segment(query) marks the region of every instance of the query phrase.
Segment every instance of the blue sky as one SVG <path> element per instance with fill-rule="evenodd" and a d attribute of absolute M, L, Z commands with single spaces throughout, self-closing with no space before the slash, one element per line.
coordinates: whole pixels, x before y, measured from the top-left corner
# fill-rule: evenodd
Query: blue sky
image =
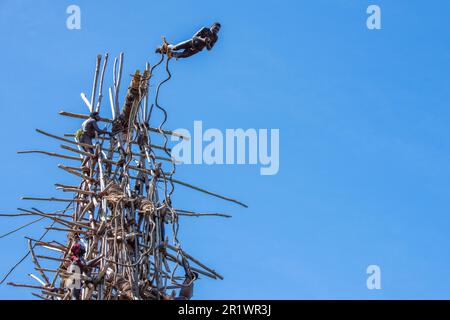
<path fill-rule="evenodd" d="M 108 51 L 112 57 L 125 52 L 125 76 L 157 59 L 154 50 L 163 35 L 173 42 L 184 40 L 201 27 L 217 20 L 223 23 L 219 41 L 212 51 L 172 63 L 173 78 L 162 91 L 161 100 L 169 115 L 168 128 L 191 128 L 195 120 L 202 120 L 205 128 L 280 128 L 280 172 L 274 176 L 260 176 L 259 167 L 250 165 L 182 166 L 177 170 L 178 178 L 239 199 L 250 205 L 247 210 L 178 186 L 173 201 L 178 208 L 232 213 L 233 219 L 205 218 L 181 219 L 180 238 L 186 250 L 224 275 L 224 281 L 201 279 L 196 287 L 195 299 L 377 299 L 450 298 L 450 217 L 450 143 L 447 138 L 450 133 L 450 34 L 448 24 L 449 1 L 365 1 L 361 0 L 269 1 L 43 1 L 0 0 L 0 94 L 2 149 L 1 212 L 15 212 L 17 207 L 37 206 L 46 211 L 57 206 L 19 201 L 21 195 L 36 196 L 59 195 L 52 185 L 56 182 L 71 182 L 70 177 L 55 167 L 61 160 L 35 155 L 17 155 L 16 151 L 26 149 L 58 150 L 58 143 L 33 132 L 38 128 L 61 134 L 75 131 L 81 121 L 59 117 L 57 111 L 86 112 L 79 95 L 81 91 L 90 93 L 95 56 Z M 26 250 L 25 234 L 38 237 L 45 224 L 39 224 L 0 240 L 1 253 L 0 273 L 4 274 Z M 382 13 L 382 30 L 368 30 L 366 9 L 370 3 L 380 5 Z M 381 267 L 382 290 L 366 289 L 366 267 L 373 264 Z M 71 3 L 81 7 L 81 30 L 67 30 L 66 9 Z M 0 299 L 32 298 L 28 291 L 1 285 Z M 26 274 L 33 269 L 28 259 L 11 277 L 11 281 L 32 283 Z M 0 232 L 4 233 L 28 221 L 1 218 Z"/>

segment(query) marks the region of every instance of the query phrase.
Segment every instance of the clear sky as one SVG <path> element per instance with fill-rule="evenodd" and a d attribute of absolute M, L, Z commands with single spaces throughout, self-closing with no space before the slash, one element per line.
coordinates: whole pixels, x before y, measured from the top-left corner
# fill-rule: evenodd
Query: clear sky
<path fill-rule="evenodd" d="M 179 178 L 240 199 L 250 206 L 245 209 L 178 186 L 173 199 L 175 207 L 233 214 L 233 219 L 207 218 L 181 218 L 180 240 L 186 250 L 224 275 L 224 281 L 202 279 L 197 282 L 195 298 L 218 299 L 375 299 L 450 298 L 450 141 L 450 33 L 449 22 L 450 2 L 443 0 L 421 1 L 415 0 L 205 1 L 101 1 L 0 0 L 0 86 L 2 183 L 0 189 L 1 212 L 16 212 L 17 207 L 37 206 L 44 211 L 57 206 L 19 201 L 20 196 L 56 196 L 55 182 L 71 182 L 71 178 L 55 167 L 61 160 L 37 155 L 17 155 L 16 151 L 26 149 L 58 150 L 58 143 L 34 132 L 36 127 L 60 134 L 76 131 L 81 121 L 59 117 L 57 111 L 87 112 L 80 98 L 80 92 L 90 93 L 96 54 L 108 52 L 113 57 L 125 51 L 125 76 L 146 64 L 158 61 L 154 51 L 163 34 L 172 42 L 185 40 L 201 27 L 217 20 L 223 23 L 219 41 L 212 51 L 172 63 L 173 78 L 164 88 L 160 100 L 169 113 L 168 128 L 192 128 L 194 120 L 202 120 L 204 128 L 280 128 L 280 172 L 273 176 L 260 176 L 258 166 L 247 165 L 182 166 L 176 171 Z M 0 273 L 4 274 L 26 251 L 25 235 L 39 236 L 46 224 L 42 223 L 0 240 L 1 256 Z M 382 14 L 382 30 L 367 30 L 366 10 L 369 4 L 379 4 Z M 67 30 L 66 9 L 71 3 L 81 7 L 81 30 Z M 366 268 L 374 264 L 381 268 L 381 290 L 368 290 Z M 32 263 L 28 260 L 11 276 L 10 281 L 31 283 Z M 28 291 L 1 285 L 0 299 L 32 298 Z M 0 233 L 4 233 L 26 222 L 28 218 L 1 219 Z"/>

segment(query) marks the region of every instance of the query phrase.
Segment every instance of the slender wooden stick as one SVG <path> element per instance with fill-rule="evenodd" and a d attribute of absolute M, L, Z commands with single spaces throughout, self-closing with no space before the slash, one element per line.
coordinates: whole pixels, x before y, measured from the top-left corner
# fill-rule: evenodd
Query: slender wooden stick
<path fill-rule="evenodd" d="M 206 266 L 202 263 L 197 260 L 187 253 L 179 248 L 177 248 L 169 244 L 166 244 L 166 247 L 176 252 L 180 251 L 185 257 L 195 263 L 199 266 L 223 280 L 223 277 L 214 270 L 211 269 Z"/>
<path fill-rule="evenodd" d="M 202 192 L 230 202 L 233 202 L 242 206 L 246 208 L 248 208 L 249 207 L 245 204 L 237 200 L 224 196 L 214 193 L 198 187 L 192 185 L 172 178 L 170 180 L 174 183 L 185 186 L 186 187 Z"/>
<path fill-rule="evenodd" d="M 32 245 L 31 240 L 28 240 L 28 245 L 32 259 L 34 263 L 37 268 L 41 268 L 41 267 L 37 258 L 36 257 L 35 252 L 34 254 L 34 249 Z M 41 275 L 47 284 L 50 284 L 49 280 L 43 271 L 39 271 Z"/>
<path fill-rule="evenodd" d="M 189 269 L 198 273 L 206 276 L 213 279 L 217 279 L 217 276 L 206 271 L 193 267 L 192 267 Z M 169 258 L 169 260 L 170 260 L 179 264 L 179 265 L 183 265 L 183 263 L 173 255 L 167 252 L 166 252 L 163 254 Z"/>
<path fill-rule="evenodd" d="M 43 286 L 47 285 L 46 284 L 45 282 L 40 279 L 40 278 L 35 275 L 31 273 L 28 274 L 28 275 L 39 283 Z"/>
<path fill-rule="evenodd" d="M 20 208 L 18 208 L 18 210 L 28 212 L 33 213 L 40 216 L 46 217 L 53 220 L 58 223 L 62 224 L 68 227 L 74 226 L 78 227 L 85 228 L 92 231 L 96 231 L 95 229 L 88 226 L 84 224 L 79 221 L 69 221 L 59 218 L 37 211 L 31 211 Z M 38 209 L 33 209 L 36 210 Z"/>
<path fill-rule="evenodd" d="M 228 218 L 229 218 L 233 217 L 230 215 L 218 213 L 198 213 L 191 211 L 176 209 L 177 214 L 181 216 L 191 216 L 195 217 L 208 216 L 216 216 Z"/>
<path fill-rule="evenodd" d="M 55 183 L 55 186 L 58 188 L 76 188 L 79 186 L 68 185 L 57 183 Z M 66 167 L 72 170 L 81 170 L 80 168 L 70 167 Z"/>
<path fill-rule="evenodd" d="M 39 129 L 36 129 L 36 133 L 37 132 L 46 136 L 68 143 L 80 146 L 87 148 L 95 148 L 95 146 L 87 144 L 74 141 L 67 139 L 51 134 Z"/>
<path fill-rule="evenodd" d="M 88 108 L 90 113 L 91 111 L 92 113 L 92 106 L 87 97 L 85 93 L 82 92 L 80 95 L 83 101 Z"/>
<path fill-rule="evenodd" d="M 61 111 L 59 113 L 60 115 L 74 118 L 83 119 L 88 119 L 89 117 L 89 115 L 79 114 L 69 112 Z M 104 118 L 100 118 L 99 122 L 100 121 L 108 123 L 112 123 L 112 120 Z"/>
<path fill-rule="evenodd" d="M 39 218 L 30 222 L 15 229 L 0 236 L 0 239 L 8 236 L 29 226 L 38 222 L 44 219 L 46 217 L 42 217 L 40 218 Z"/>
<path fill-rule="evenodd" d="M 30 288 L 35 289 L 39 289 L 44 290 L 53 289 L 53 290 L 56 288 L 50 288 L 42 286 L 38 286 L 25 284 L 19 284 L 11 282 L 6 283 L 11 286 L 18 287 Z"/>
<path fill-rule="evenodd" d="M 94 80 L 92 89 L 91 98 L 90 102 L 91 108 L 90 112 L 93 112 L 93 109 L 95 104 L 95 100 L 97 85 L 100 68 L 100 65 L 102 57 L 99 53 L 99 55 L 97 55 L 95 72 L 94 76 Z"/>
<path fill-rule="evenodd" d="M 103 88 L 104 76 L 108 60 L 109 55 L 106 52 L 104 62 L 100 78 L 99 89 L 99 93 L 97 105 L 96 110 L 96 112 L 100 112 L 101 104 L 103 96 Z"/>
<path fill-rule="evenodd" d="M 97 192 L 89 191 L 84 190 L 75 188 L 62 188 L 62 191 L 65 192 L 72 192 L 76 193 L 81 194 L 92 196 L 97 196 L 98 198 L 99 194 Z"/>
<path fill-rule="evenodd" d="M 49 273 L 54 273 L 58 271 L 57 269 L 40 268 L 39 268 L 35 268 L 37 271 L 38 269 Z"/>
<path fill-rule="evenodd" d="M 74 233 L 79 234 L 77 233 L 83 234 L 87 234 L 88 232 L 77 229 L 78 230 L 62 228 L 52 227 L 46 227 L 46 229 L 51 230 L 59 231 L 69 233 Z"/>
<path fill-rule="evenodd" d="M 88 152 L 73 148 L 70 147 L 65 145 L 60 145 L 61 148 L 75 153 L 92 158 L 96 157 L 97 156 L 93 154 Z"/>
<path fill-rule="evenodd" d="M 32 150 L 28 151 L 19 151 L 16 153 L 21 154 L 25 154 L 38 153 L 48 155 L 53 157 L 57 157 L 72 160 L 81 161 L 82 159 L 78 157 L 68 156 L 55 153 L 48 152 L 44 151 L 36 150 Z"/>
<path fill-rule="evenodd" d="M 111 109 L 113 120 L 117 119 L 116 108 L 114 104 L 113 90 L 110 86 L 108 91 L 109 93 L 109 98 Z"/>
<path fill-rule="evenodd" d="M 42 201 L 46 201 L 65 202 L 87 202 L 86 200 L 78 199 L 66 199 L 50 197 L 50 198 L 29 197 L 28 197 L 23 197 L 20 199 L 25 200 Z"/>
<path fill-rule="evenodd" d="M 122 51 L 119 56 L 119 64 L 118 75 L 115 84 L 115 105 L 118 109 L 119 105 L 119 97 L 120 85 L 122 76 L 123 62 L 124 54 Z"/>
<path fill-rule="evenodd" d="M 157 133 L 169 135 L 176 136 L 185 140 L 190 140 L 189 138 L 178 133 L 173 131 L 168 130 L 164 130 L 156 128 L 150 128 L 149 126 L 148 130 Z M 64 111 L 60 111 L 59 114 L 63 116 L 65 116 L 82 119 L 88 119 L 89 115 L 78 114 Z M 108 123 L 112 123 L 114 121 L 113 120 L 105 118 L 100 117 L 99 121 Z"/>
<path fill-rule="evenodd" d="M 28 216 L 33 216 L 33 214 L 27 213 L 16 213 L 12 214 L 0 214 L 1 217 L 13 217 Z"/>
<path fill-rule="evenodd" d="M 171 150 L 171 148 L 165 148 L 162 146 L 151 144 L 147 145 L 151 148 L 162 150 L 166 150 L 170 152 Z M 75 134 L 69 133 L 65 133 L 64 136 L 67 137 L 75 137 Z M 109 140 L 109 138 L 107 138 L 99 136 L 98 138 L 97 136 L 97 140 Z M 133 141 L 131 141 L 131 144 L 135 145 L 139 145 L 137 142 Z M 91 147 L 95 148 L 95 146 L 86 145 L 87 147 Z M 82 145 L 83 144 L 77 143 L 78 145 Z M 109 150 L 103 149 L 101 149 L 107 151 Z M 116 154 L 119 151 L 115 151 Z M 139 154 L 134 154 L 137 155 L 141 155 Z M 70 141 L 69 139 L 68 141 Z M 73 142 L 72 140 L 71 142 Z"/>
<path fill-rule="evenodd" d="M 88 176 L 75 171 L 61 164 L 57 167 L 67 172 L 77 176 L 83 179 L 84 180 L 95 183 L 97 180 L 92 178 Z"/>
<path fill-rule="evenodd" d="M 39 255 L 35 256 L 41 259 L 44 259 L 49 260 L 63 262 L 69 262 L 72 260 L 68 259 L 64 259 L 52 257 L 50 256 Z"/>
<path fill-rule="evenodd" d="M 26 237 L 26 238 L 31 240 L 34 241 L 35 245 L 37 246 L 41 246 L 46 248 L 49 249 L 49 248 L 58 250 L 59 251 L 67 251 L 69 248 L 65 246 L 57 244 L 56 244 L 53 242 L 46 242 L 33 239 Z M 46 227 L 46 229 L 53 229 L 53 227 Z M 82 232 L 84 232 L 83 230 Z"/>

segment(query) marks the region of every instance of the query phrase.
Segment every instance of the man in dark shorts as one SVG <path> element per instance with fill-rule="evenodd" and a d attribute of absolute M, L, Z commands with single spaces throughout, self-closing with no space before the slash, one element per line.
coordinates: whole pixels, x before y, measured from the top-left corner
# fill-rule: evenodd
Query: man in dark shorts
<path fill-rule="evenodd" d="M 218 40 L 218 33 L 221 27 L 221 23 L 215 22 L 210 28 L 204 27 L 195 34 L 192 39 L 187 40 L 176 45 L 168 45 L 167 49 L 168 49 L 173 57 L 177 58 L 186 58 L 191 56 L 201 51 L 206 47 L 210 51 Z M 156 53 L 165 53 L 163 47 L 156 48 Z"/>
<path fill-rule="evenodd" d="M 79 142 L 85 144 L 92 145 L 96 133 L 100 135 L 101 134 L 109 134 L 109 131 L 101 130 L 98 126 L 97 121 L 99 121 L 100 117 L 98 112 L 93 112 L 88 119 L 83 122 L 79 139 Z M 82 146 L 83 150 L 89 153 L 94 154 L 93 148 L 89 147 Z M 90 157 L 85 157 L 82 164 L 82 167 L 86 165 L 86 164 Z"/>

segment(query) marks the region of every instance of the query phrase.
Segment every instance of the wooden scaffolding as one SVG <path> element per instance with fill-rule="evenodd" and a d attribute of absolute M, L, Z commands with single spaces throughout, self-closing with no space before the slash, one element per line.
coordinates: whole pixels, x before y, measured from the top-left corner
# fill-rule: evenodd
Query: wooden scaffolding
<path fill-rule="evenodd" d="M 161 88 L 172 77 L 169 68 L 170 56 L 163 54 L 154 66 L 147 63 L 143 72 L 136 71 L 132 77 L 123 103 L 119 108 L 119 96 L 122 79 L 124 56 L 122 52 L 119 57 L 114 59 L 112 77 L 113 82 L 108 91 L 112 119 L 101 116 L 104 84 L 109 55 L 97 55 L 94 79 L 90 99 L 82 92 L 81 97 L 91 113 L 100 112 L 99 123 L 104 124 L 111 134 L 104 136 L 97 135 L 92 144 L 81 143 L 78 134 L 66 134 L 58 135 L 41 130 L 35 130 L 40 134 L 59 142 L 64 154 L 38 150 L 20 151 L 21 154 L 38 153 L 71 161 L 74 165 L 61 164 L 57 167 L 79 179 L 79 184 L 73 185 L 56 184 L 57 189 L 74 197 L 49 198 L 23 197 L 24 200 L 61 202 L 66 204 L 65 209 L 52 212 L 44 212 L 34 207 L 27 209 L 20 208 L 18 213 L 3 216 L 32 216 L 36 219 L 18 229 L 45 219 L 50 220 L 50 224 L 39 239 L 27 238 L 29 251 L 10 271 L 3 280 L 7 278 L 19 263 L 30 255 L 37 274 L 28 274 L 37 284 L 20 284 L 9 281 L 9 285 L 33 289 L 32 295 L 46 300 L 77 299 L 87 300 L 130 299 L 191 299 L 193 284 L 199 275 L 215 279 L 223 279 L 219 273 L 203 264 L 185 251 L 177 238 L 180 216 L 211 216 L 231 217 L 225 214 L 211 213 L 207 214 L 178 209 L 173 206 L 171 198 L 177 184 L 244 206 L 241 202 L 209 191 L 175 179 L 176 163 L 168 146 L 169 136 L 186 137 L 164 128 L 168 114 L 158 101 Z M 52 230 L 66 234 L 66 243 L 46 239 Z M 150 86 L 154 73 L 159 67 L 167 76 L 155 86 Z M 83 119 L 88 119 L 90 115 L 60 111 L 61 116 Z M 163 119 L 157 126 L 152 126 L 155 112 Z M 44 267 L 51 262 L 58 267 Z"/>

